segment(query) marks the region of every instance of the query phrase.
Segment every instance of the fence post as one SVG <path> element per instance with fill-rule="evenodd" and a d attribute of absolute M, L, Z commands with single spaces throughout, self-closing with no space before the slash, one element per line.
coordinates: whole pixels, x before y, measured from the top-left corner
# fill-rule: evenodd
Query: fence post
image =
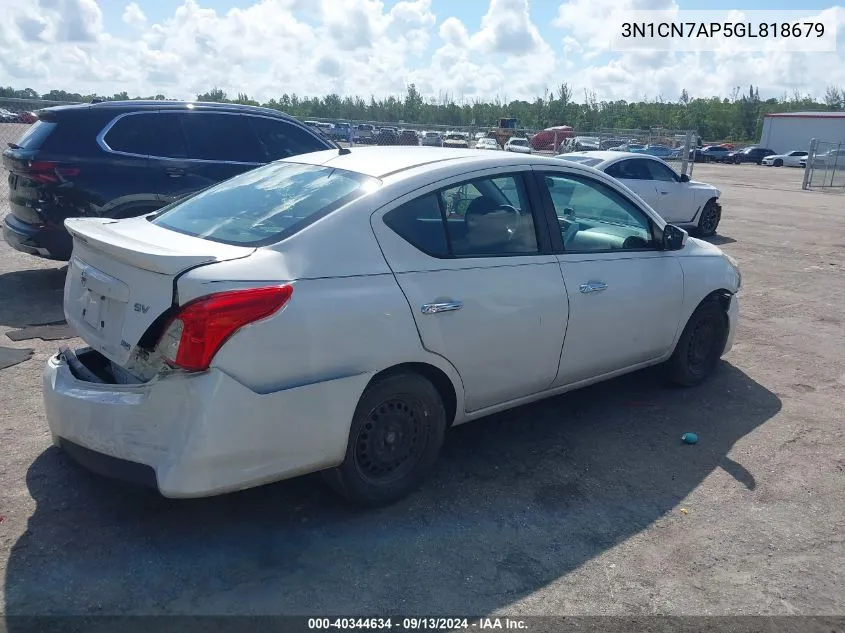
<path fill-rule="evenodd" d="M 803 177 L 802 190 L 809 190 L 815 155 L 818 140 L 814 138 L 811 141 L 808 153 L 807 161 L 805 165 L 805 171 Z"/>
<path fill-rule="evenodd" d="M 837 144 L 836 152 L 834 155 L 834 162 L 831 173 L 830 184 L 830 188 L 834 187 L 834 182 L 838 164 L 839 155 L 839 151 L 843 145 L 841 143 Z"/>

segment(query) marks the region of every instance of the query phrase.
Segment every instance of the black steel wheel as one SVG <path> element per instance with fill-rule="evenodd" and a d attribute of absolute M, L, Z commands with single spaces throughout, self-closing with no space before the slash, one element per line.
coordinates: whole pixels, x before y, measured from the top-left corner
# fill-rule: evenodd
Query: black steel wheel
<path fill-rule="evenodd" d="M 718 298 L 709 298 L 698 307 L 689 320 L 666 367 L 668 377 L 672 382 L 684 386 L 693 386 L 707 379 L 714 371 L 725 347 L 728 333 L 728 320 L 724 309 Z"/>
<path fill-rule="evenodd" d="M 374 506 L 391 503 L 409 494 L 432 469 L 442 445 L 447 424 L 445 409 L 440 395 L 432 383 L 422 376 L 414 373 L 405 373 L 388 376 L 369 386 L 360 399 L 352 421 L 346 455 L 342 465 L 324 472 L 324 477 L 334 489 L 349 500 L 359 505 Z"/>

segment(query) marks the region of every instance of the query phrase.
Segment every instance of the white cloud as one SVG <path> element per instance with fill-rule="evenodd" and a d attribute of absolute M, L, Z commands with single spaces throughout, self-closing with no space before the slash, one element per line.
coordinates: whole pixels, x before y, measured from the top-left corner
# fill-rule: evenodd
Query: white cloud
<path fill-rule="evenodd" d="M 125 23 L 135 27 L 142 28 L 146 23 L 146 17 L 137 3 L 133 2 L 126 6 L 122 15 L 122 21 Z"/>
<path fill-rule="evenodd" d="M 241 91 L 262 100 L 294 92 L 300 95 L 400 95 L 412 81 L 425 97 L 532 99 L 565 81 L 579 98 L 584 90 L 595 91 L 599 99 L 676 98 L 684 87 L 694 96 L 729 95 L 733 86 L 759 85 L 761 95 L 779 96 L 797 89 L 820 96 L 828 84 L 845 85 L 845 11 L 839 10 L 839 53 L 789 53 L 776 46 L 764 53 L 741 53 L 727 48 L 715 53 L 615 53 L 609 50 L 613 11 L 677 7 L 675 0 L 567 0 L 559 5 L 556 21 L 542 30 L 531 19 L 528 0 L 490 0 L 479 7 L 479 27 L 446 14 L 434 16 L 431 0 L 402 0 L 388 7 L 383 0 L 253 0 L 243 8 L 215 12 L 206 0 L 182 0 L 165 19 L 153 19 L 142 10 L 143 2 L 80 0 L 32 0 L 10 3 L 0 24 L 0 82 L 43 91 L 55 88 L 81 92 L 155 94 L 189 98 L 216 86 L 233 95 Z M 105 30 L 101 7 L 124 22 L 123 35 Z"/>
<path fill-rule="evenodd" d="M 620 99 L 635 100 L 660 96 L 670 100 L 677 99 L 682 89 L 687 89 L 692 97 L 729 96 L 734 86 L 741 86 L 744 91 L 750 83 L 759 87 L 762 98 L 792 93 L 796 88 L 819 97 L 830 84 L 845 85 L 845 11 L 832 9 L 826 11 L 837 12 L 839 52 L 821 53 L 786 52 L 783 42 L 774 43 L 765 51 L 754 52 L 738 51 L 727 42 L 720 51 L 700 53 L 644 52 L 611 53 L 610 48 L 612 29 L 621 28 L 615 18 L 621 12 L 635 10 L 672 10 L 679 7 L 673 0 L 567 0 L 561 4 L 554 24 L 562 34 L 562 48 L 567 60 L 564 65 L 570 68 L 573 56 L 579 56 L 581 63 L 573 66 L 579 70 L 568 80 L 577 95 L 587 90 L 596 92 L 599 99 Z"/>

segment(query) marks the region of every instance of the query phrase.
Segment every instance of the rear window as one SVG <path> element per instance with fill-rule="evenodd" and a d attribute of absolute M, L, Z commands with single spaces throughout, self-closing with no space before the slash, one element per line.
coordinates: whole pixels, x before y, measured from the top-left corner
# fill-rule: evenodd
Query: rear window
<path fill-rule="evenodd" d="M 113 151 L 144 155 L 149 154 L 148 141 L 151 137 L 151 128 L 155 121 L 156 113 L 142 113 L 125 115 L 116 120 L 103 139 L 107 146 Z"/>
<path fill-rule="evenodd" d="M 580 163 L 589 166 L 593 167 L 597 165 L 601 162 L 601 159 L 585 156 L 561 155 L 557 157 L 568 161 Z"/>
<path fill-rule="evenodd" d="M 49 122 L 40 120 L 32 124 L 22 136 L 17 140 L 15 144 L 22 149 L 29 150 L 36 150 L 40 147 L 55 128 L 57 124 L 54 122 Z"/>
<path fill-rule="evenodd" d="M 360 174 L 322 166 L 283 162 L 278 162 L 242 174 L 168 208 L 150 219 L 155 224 L 177 232 L 232 245 L 257 247 L 275 243 L 292 235 L 324 216 L 381 186 L 378 179 Z"/>

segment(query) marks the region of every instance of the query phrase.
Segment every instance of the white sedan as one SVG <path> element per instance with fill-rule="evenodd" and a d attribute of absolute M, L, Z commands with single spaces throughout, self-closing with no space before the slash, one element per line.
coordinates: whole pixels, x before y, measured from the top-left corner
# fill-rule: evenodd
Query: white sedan
<path fill-rule="evenodd" d="M 476 149 L 485 150 L 500 150 L 498 143 L 494 138 L 485 137 L 477 140 L 475 147 Z"/>
<path fill-rule="evenodd" d="M 527 154 L 531 154 L 531 147 L 527 138 L 517 138 L 513 137 L 507 140 L 503 148 L 506 151 Z"/>
<path fill-rule="evenodd" d="M 722 209 L 719 200 L 721 192 L 712 185 L 692 180 L 685 174 L 679 174 L 660 158 L 643 154 L 614 151 L 588 151 L 560 154 L 557 158 L 594 167 L 617 179 L 638 195 L 668 222 L 693 231 L 700 237 L 708 237 L 715 234 L 721 218 Z"/>
<path fill-rule="evenodd" d="M 247 172 L 152 214 L 132 219 L 86 218 L 66 221 L 75 243 L 64 292 L 65 317 L 88 346 L 62 350 L 48 360 L 42 377 L 46 412 L 54 443 L 88 467 L 152 485 L 167 497 L 206 497 L 320 470 L 342 495 L 366 506 L 389 503 L 409 493 L 433 467 L 448 427 L 659 363 L 673 382 L 691 386 L 706 379 L 731 347 L 738 318 L 739 270 L 721 250 L 671 225 L 619 183 L 598 170 L 550 158 L 488 151 L 382 147 L 333 150 L 298 156 Z"/>
<path fill-rule="evenodd" d="M 766 166 L 772 166 L 779 167 L 783 166 L 792 167 L 802 167 L 802 158 L 805 164 L 808 155 L 808 151 L 800 151 L 796 150 L 783 154 L 778 154 L 766 156 L 762 160 L 762 164 Z"/>

